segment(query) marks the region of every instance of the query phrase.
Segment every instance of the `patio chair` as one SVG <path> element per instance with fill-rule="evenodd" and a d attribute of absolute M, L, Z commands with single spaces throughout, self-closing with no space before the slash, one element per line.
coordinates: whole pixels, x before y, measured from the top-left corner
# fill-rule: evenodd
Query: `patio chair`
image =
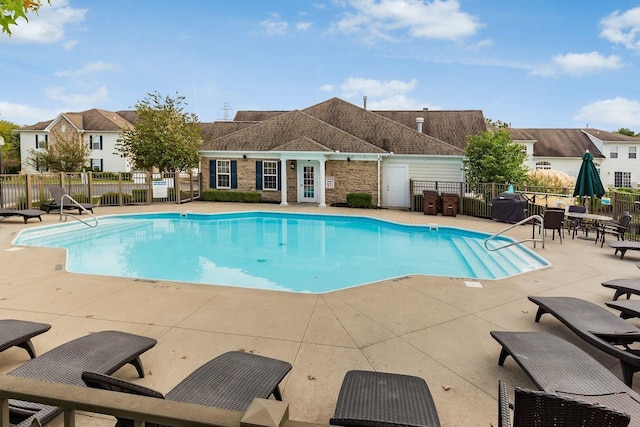
<path fill-rule="evenodd" d="M 547 229 L 552 230 L 552 240 L 556 239 L 555 238 L 555 233 L 557 230 L 559 237 L 560 241 L 562 245 L 562 243 L 564 224 L 565 212 L 562 210 L 546 209 L 543 216 L 543 221 L 545 233 Z"/>
<path fill-rule="evenodd" d="M 616 237 L 619 242 L 622 239 L 624 242 L 624 236 L 627 230 L 632 219 L 632 215 L 628 212 L 624 212 L 617 221 L 606 222 L 599 225 L 597 231 L 597 235 L 596 244 L 599 239 L 601 243 L 601 247 L 603 247 L 605 240 L 606 235 L 608 234 Z"/>
<path fill-rule="evenodd" d="M 51 326 L 47 324 L 18 320 L 8 319 L 0 320 L 0 352 L 4 351 L 9 348 L 16 346 L 25 349 L 33 360 L 36 356 L 35 349 L 31 341 L 32 338 L 49 330 Z"/>
<path fill-rule="evenodd" d="M 581 299 L 570 297 L 537 297 L 529 296 L 529 300 L 539 307 L 534 321 L 538 322 L 543 314 L 549 313 L 584 340 L 604 352 L 619 359 L 625 384 L 631 387 L 634 373 L 640 370 L 640 353 L 629 346 L 636 342 L 640 342 L 640 328 L 626 321 L 605 308 Z"/>
<path fill-rule="evenodd" d="M 272 394 L 276 400 L 283 400 L 278 385 L 291 369 L 291 363 L 241 351 L 231 351 L 217 357 L 204 364 L 184 379 L 164 396 L 160 392 L 90 370 L 82 374 L 82 379 L 88 387 L 146 396 L 237 411 L 246 411 L 254 398 L 268 399 Z M 117 419 L 116 427 L 134 426 L 133 420 Z"/>
<path fill-rule="evenodd" d="M 25 224 L 27 223 L 28 219 L 37 218 L 42 221 L 41 215 L 45 214 L 46 212 L 41 210 L 33 209 L 20 210 L 8 209 L 0 209 L 0 217 L 5 218 L 16 216 L 22 217 Z"/>
<path fill-rule="evenodd" d="M 429 389 L 425 381 L 420 377 L 389 373 L 369 371 L 354 370 L 346 373 L 339 394 L 334 415 L 330 420 L 330 424 L 348 427 L 399 427 L 403 426 L 418 427 L 439 427 L 440 423 L 436 408 Z"/>
<path fill-rule="evenodd" d="M 42 203 L 41 207 L 45 208 L 48 214 L 51 210 L 60 210 L 63 203 L 63 196 L 67 193 L 62 187 L 58 186 L 49 186 L 49 191 L 53 199 L 53 200 L 47 203 Z M 64 202 L 64 206 L 62 206 L 62 209 L 67 210 L 71 210 L 78 209 L 78 214 L 81 215 L 83 210 L 86 210 L 92 213 L 95 205 L 91 203 L 81 203 L 75 204 L 65 198 Z"/>
<path fill-rule="evenodd" d="M 582 427 L 586 426 L 611 427 L 624 427 L 630 424 L 630 415 L 615 411 L 600 405 L 594 405 L 557 394 L 531 390 L 516 387 L 514 391 L 513 418 L 513 427 L 545 426 L 566 427 Z M 512 427 L 510 420 L 510 408 L 507 385 L 502 379 L 499 383 L 499 427 Z"/>
<path fill-rule="evenodd" d="M 567 217 L 566 226 L 567 230 L 571 232 L 573 238 L 575 238 L 575 235 L 578 229 L 585 229 L 585 224 L 583 220 L 579 218 L 572 218 L 570 214 L 575 213 L 586 214 L 587 211 L 585 206 L 579 205 L 570 205 L 567 210 Z"/>
<path fill-rule="evenodd" d="M 144 378 L 144 370 L 139 356 L 157 344 L 155 339 L 117 331 L 101 331 L 71 341 L 61 345 L 40 356 L 30 360 L 7 374 L 13 376 L 49 382 L 83 386 L 82 371 L 89 370 L 106 374 L 111 374 L 127 364 L 132 364 L 136 369 L 139 376 Z M 11 423 L 19 427 L 31 427 L 33 422 L 44 426 L 62 412 L 62 408 L 31 402 L 9 399 L 9 415 Z"/>
<path fill-rule="evenodd" d="M 640 427 L 640 394 L 626 385 L 612 372 L 579 347 L 553 334 L 545 332 L 527 332 L 491 331 L 491 335 L 502 347 L 498 361 L 499 366 L 503 366 L 508 356 L 512 357 L 540 390 L 586 403 L 601 405 L 614 411 L 631 415 L 631 426 Z M 555 425 L 539 423 L 526 425 L 539 426 Z M 598 422 L 586 425 L 599 426 Z M 518 404 L 516 400 L 516 412 Z"/>

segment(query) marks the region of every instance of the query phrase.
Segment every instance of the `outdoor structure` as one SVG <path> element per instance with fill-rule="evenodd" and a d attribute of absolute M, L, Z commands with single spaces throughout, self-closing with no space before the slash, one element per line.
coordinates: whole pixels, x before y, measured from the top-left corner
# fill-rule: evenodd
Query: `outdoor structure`
<path fill-rule="evenodd" d="M 371 195 L 374 206 L 405 208 L 410 206 L 409 179 L 463 182 L 463 161 L 466 136 L 487 130 L 481 111 L 457 112 L 438 112 L 440 122 L 436 123 L 432 111 L 376 112 L 367 110 L 337 98 L 333 98 L 302 110 L 284 111 L 239 111 L 232 122 L 203 123 L 203 134 L 205 141 L 200 151 L 203 188 L 261 192 L 262 200 L 277 202 L 286 206 L 289 202 L 316 203 L 320 206 L 345 202 L 348 193 L 366 193 Z M 431 128 L 439 137 L 426 134 Z"/>
<path fill-rule="evenodd" d="M 28 164 L 30 149 L 41 149 L 50 144 L 55 144 L 56 137 L 73 137 L 73 133 L 79 135 L 86 144 L 91 148 L 90 163 L 91 170 L 95 172 L 130 172 L 131 168 L 126 159 L 117 154 L 115 148 L 117 140 L 124 129 L 132 127 L 137 118 L 137 114 L 133 111 L 124 111 L 114 112 L 98 109 L 92 109 L 82 112 L 71 112 L 59 114 L 55 119 L 38 123 L 18 129 L 20 135 L 21 167 L 22 171 L 29 173 L 38 172 L 34 167 Z"/>

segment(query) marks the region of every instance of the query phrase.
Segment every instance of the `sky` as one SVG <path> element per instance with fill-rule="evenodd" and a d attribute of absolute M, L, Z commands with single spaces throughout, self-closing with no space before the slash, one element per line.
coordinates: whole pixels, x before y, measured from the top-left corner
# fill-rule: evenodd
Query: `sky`
<path fill-rule="evenodd" d="M 623 0 L 537 1 L 490 0 L 163 0 L 52 0 L 26 21 L 20 19 L 11 36 L 0 34 L 0 118 L 24 126 L 51 119 L 62 113 L 99 108 L 112 111 L 131 110 L 151 93 L 184 98 L 186 112 L 195 113 L 201 122 L 232 119 L 237 110 L 301 110 L 335 96 L 362 107 L 366 96 L 369 110 L 482 110 L 486 118 L 507 123 L 516 128 L 594 128 L 611 131 L 624 127 L 640 133 L 640 2 Z"/>

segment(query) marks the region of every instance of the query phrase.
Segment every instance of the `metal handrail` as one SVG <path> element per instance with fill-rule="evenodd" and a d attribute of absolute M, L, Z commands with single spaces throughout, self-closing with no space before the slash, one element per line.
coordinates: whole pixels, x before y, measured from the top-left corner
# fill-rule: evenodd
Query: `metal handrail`
<path fill-rule="evenodd" d="M 66 222 L 68 215 L 91 228 L 98 226 L 98 221 L 96 217 L 83 206 L 69 195 L 65 194 L 61 196 L 60 207 L 60 220 Z M 87 214 L 92 217 L 95 222 L 94 224 L 91 224 L 77 216 L 76 216 L 71 213 L 64 212 L 65 207 L 64 202 L 65 198 L 67 199 L 74 205 Z"/>
<path fill-rule="evenodd" d="M 535 249 L 536 242 L 542 242 L 542 247 L 544 250 L 544 220 L 542 216 L 538 215 L 532 215 L 525 219 L 524 219 L 497 233 L 496 233 L 484 240 L 484 245 L 487 250 L 492 251 L 500 250 L 508 247 L 526 242 L 533 241 Z M 493 248 L 489 248 L 488 243 L 490 240 L 494 239 L 499 236 L 517 226 L 522 225 L 529 222 L 534 219 L 539 220 L 541 227 L 541 238 L 539 239 L 533 238 L 529 239 L 525 239 L 507 244 L 499 247 Z"/>

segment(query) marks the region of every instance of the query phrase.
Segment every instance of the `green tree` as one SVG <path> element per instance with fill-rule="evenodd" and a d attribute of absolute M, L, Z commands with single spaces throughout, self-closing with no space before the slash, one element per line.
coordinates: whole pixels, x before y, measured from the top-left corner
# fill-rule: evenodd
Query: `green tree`
<path fill-rule="evenodd" d="M 72 132 L 64 134 L 55 131 L 47 146 L 41 149 L 30 149 L 28 155 L 27 162 L 37 170 L 47 170 L 57 172 L 80 172 L 88 162 L 91 150 L 78 133 Z"/>
<path fill-rule="evenodd" d="M 490 118 L 485 118 L 485 123 L 487 124 L 488 128 L 495 129 L 503 129 L 510 128 L 509 124 L 500 120 L 495 121 Z"/>
<path fill-rule="evenodd" d="M 0 120 L 0 136 L 4 138 L 5 144 L 0 148 L 2 151 L 2 163 L 0 173 L 14 173 L 20 170 L 19 136 L 12 131 L 20 127 L 18 125 L 9 121 Z M 16 151 L 16 145 L 17 147 L 17 154 Z"/>
<path fill-rule="evenodd" d="M 620 128 L 615 132 L 617 133 L 628 136 L 634 137 L 636 136 L 635 132 L 627 128 Z"/>
<path fill-rule="evenodd" d="M 136 170 L 151 170 L 156 167 L 160 172 L 184 171 L 197 167 L 199 163 L 199 155 L 198 150 L 203 141 L 201 136 L 199 120 L 196 114 L 184 112 L 183 107 L 185 98 L 176 94 L 175 98 L 167 96 L 163 98 L 158 92 L 148 93 L 148 97 L 137 103 L 135 107 L 139 118 L 134 128 L 124 129 L 116 145 L 116 150 L 123 156 L 128 159 Z"/>
<path fill-rule="evenodd" d="M 472 183 L 491 183 L 489 182 L 519 184 L 526 181 L 528 169 L 523 163 L 526 158 L 526 154 L 520 144 L 513 142 L 508 131 L 502 129 L 493 131 L 487 131 L 477 135 L 471 135 L 467 137 L 467 146 L 465 152 L 466 157 L 464 161 L 467 182 Z"/>
<path fill-rule="evenodd" d="M 42 4 L 42 0 L 0 0 L 0 27 L 2 28 L 2 32 L 5 32 L 9 35 L 11 35 L 10 25 L 17 25 L 17 19 L 22 18 L 28 22 L 27 13 L 36 12 L 38 11 Z M 50 4 L 50 0 L 46 2 Z"/>

